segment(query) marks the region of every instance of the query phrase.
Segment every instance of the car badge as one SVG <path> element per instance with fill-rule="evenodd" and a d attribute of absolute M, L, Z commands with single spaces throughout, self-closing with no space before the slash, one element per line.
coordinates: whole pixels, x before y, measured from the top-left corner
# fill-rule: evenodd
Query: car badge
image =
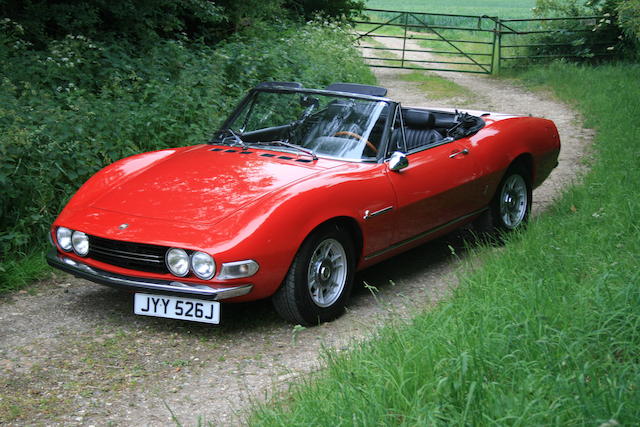
<path fill-rule="evenodd" d="M 125 223 L 124 223 L 120 225 L 119 224 L 119 229 L 123 230 L 127 228 L 128 228 L 129 224 Z"/>

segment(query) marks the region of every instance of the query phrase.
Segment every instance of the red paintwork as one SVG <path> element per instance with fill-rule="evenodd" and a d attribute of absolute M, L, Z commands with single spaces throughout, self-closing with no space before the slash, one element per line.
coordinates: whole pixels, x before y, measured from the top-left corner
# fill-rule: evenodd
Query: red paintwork
<path fill-rule="evenodd" d="M 318 225 L 336 218 L 350 219 L 360 230 L 362 241 L 358 264 L 361 269 L 460 226 L 462 222 L 393 250 L 383 251 L 392 245 L 488 205 L 506 169 L 517 157 L 526 156 L 532 165 L 534 186 L 540 185 L 556 164 L 560 143 L 554 123 L 543 119 L 492 114 L 485 118 L 486 126 L 471 137 L 408 155 L 409 167 L 399 172 L 391 172 L 385 163 L 362 163 L 323 159 L 308 163 L 259 156 L 263 153 L 274 153 L 252 148 L 252 154 L 210 150 L 216 146 L 203 145 L 146 153 L 121 160 L 99 172 L 81 187 L 53 224 L 52 233 L 60 225 L 104 238 L 201 250 L 213 255 L 218 266 L 225 262 L 253 259 L 260 264 L 259 273 L 247 279 L 203 281 L 191 276 L 179 280 L 219 286 L 247 283 L 255 284 L 252 292 L 233 301 L 254 300 L 270 296 L 278 289 L 301 243 Z M 116 267 L 66 253 L 70 257 L 111 272 L 138 277 L 176 279 L 170 275 L 144 273 Z M 391 206 L 395 208 L 390 212 L 365 220 L 366 211 L 375 212 Z M 468 148 L 469 154 L 449 158 L 449 154 Z M 122 231 L 118 226 L 126 222 L 130 226 Z"/>

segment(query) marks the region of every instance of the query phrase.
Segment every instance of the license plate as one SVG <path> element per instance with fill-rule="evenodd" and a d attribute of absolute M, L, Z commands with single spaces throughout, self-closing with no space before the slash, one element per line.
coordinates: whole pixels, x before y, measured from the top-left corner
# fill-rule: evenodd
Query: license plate
<path fill-rule="evenodd" d="M 140 315 L 177 319 L 208 323 L 215 324 L 219 324 L 220 310 L 220 303 L 215 301 L 210 301 L 166 295 L 157 295 L 141 293 L 135 293 L 134 300 L 134 313 Z"/>

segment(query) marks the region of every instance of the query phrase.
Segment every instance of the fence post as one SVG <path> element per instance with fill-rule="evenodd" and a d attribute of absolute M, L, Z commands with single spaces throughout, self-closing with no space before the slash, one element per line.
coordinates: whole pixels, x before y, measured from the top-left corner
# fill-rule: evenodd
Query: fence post
<path fill-rule="evenodd" d="M 501 50 L 502 28 L 501 20 L 498 16 L 495 21 L 494 42 L 494 49 L 492 57 L 492 74 L 496 74 L 500 72 L 501 64 Z"/>
<path fill-rule="evenodd" d="M 402 52 L 401 67 L 404 67 L 406 43 L 407 35 L 408 14 L 408 13 L 404 12 L 404 34 Z"/>

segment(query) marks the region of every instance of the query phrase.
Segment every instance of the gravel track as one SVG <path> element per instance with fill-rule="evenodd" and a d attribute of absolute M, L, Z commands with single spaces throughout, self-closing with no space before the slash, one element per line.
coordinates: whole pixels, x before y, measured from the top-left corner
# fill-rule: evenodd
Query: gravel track
<path fill-rule="evenodd" d="M 371 337 L 379 326 L 390 319 L 402 319 L 440 300 L 456 282 L 456 271 L 467 256 L 462 245 L 463 231 L 445 237 L 375 266 L 359 274 L 348 312 L 338 320 L 315 328 L 295 328 L 278 318 L 268 301 L 222 307 L 222 325 L 214 327 L 169 320 L 139 317 L 132 314 L 132 299 L 130 295 L 61 274 L 0 300 L 0 425 L 175 425 L 172 413 L 184 425 L 194 425 L 200 420 L 219 425 L 241 425 L 246 408 L 255 400 L 262 400 L 274 390 L 286 390 L 287 384 L 302 374 L 319 369 L 321 347 L 346 348 L 355 341 Z M 580 115 L 548 94 L 532 93 L 517 85 L 488 77 L 453 73 L 438 73 L 471 90 L 474 98 L 431 101 L 412 84 L 398 79 L 399 70 L 374 69 L 380 85 L 388 88 L 390 97 L 401 101 L 406 105 L 430 107 L 463 105 L 470 109 L 535 115 L 555 120 L 563 143 L 559 166 L 545 183 L 534 192 L 534 215 L 544 210 L 567 184 L 581 173 L 581 162 L 593 133 L 583 128 Z M 365 282 L 378 291 L 362 286 Z M 394 43 L 386 38 L 381 43 Z"/>

